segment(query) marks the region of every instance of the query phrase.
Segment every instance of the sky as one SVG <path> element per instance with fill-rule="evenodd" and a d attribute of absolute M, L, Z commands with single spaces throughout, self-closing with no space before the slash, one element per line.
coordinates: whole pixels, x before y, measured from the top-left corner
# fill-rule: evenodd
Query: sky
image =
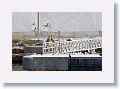
<path fill-rule="evenodd" d="M 59 31 L 71 31 L 69 32 L 78 31 L 101 31 L 102 29 L 102 13 L 100 12 L 40 12 L 39 15 L 39 25 L 40 31 L 47 31 L 49 30 L 54 32 Z M 12 31 L 15 32 L 32 31 L 33 31 L 35 26 L 37 26 L 37 12 L 13 12 L 12 15 Z M 45 26 L 48 22 L 50 24 L 51 28 L 43 26 L 44 24 Z M 34 26 L 32 25 L 35 21 L 35 25 Z"/>

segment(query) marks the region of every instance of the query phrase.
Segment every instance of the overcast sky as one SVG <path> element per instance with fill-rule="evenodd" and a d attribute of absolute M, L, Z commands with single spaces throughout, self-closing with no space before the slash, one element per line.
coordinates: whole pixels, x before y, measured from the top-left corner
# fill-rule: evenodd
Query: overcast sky
<path fill-rule="evenodd" d="M 41 12 L 40 15 L 40 30 L 43 31 L 41 30 L 59 31 L 59 30 L 62 31 L 97 31 L 102 30 L 102 13 L 100 12 Z M 12 30 L 15 32 L 27 31 L 31 31 L 33 30 L 33 26 L 32 25 L 34 22 L 35 21 L 37 25 L 37 13 L 35 12 L 13 12 L 12 15 Z M 46 25 L 47 23 L 51 23 L 50 24 L 52 28 L 46 28 L 42 25 Z"/>

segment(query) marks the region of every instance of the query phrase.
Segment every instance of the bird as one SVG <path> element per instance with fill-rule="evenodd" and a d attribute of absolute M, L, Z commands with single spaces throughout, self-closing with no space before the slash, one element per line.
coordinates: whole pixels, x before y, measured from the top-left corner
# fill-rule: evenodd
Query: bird
<path fill-rule="evenodd" d="M 45 24 L 47 25 L 43 25 L 44 27 L 48 27 L 51 28 L 50 23 Z"/>
<path fill-rule="evenodd" d="M 34 21 L 32 25 L 35 25 L 35 21 Z"/>
<path fill-rule="evenodd" d="M 69 57 L 71 60 L 71 55 L 69 53 Z"/>
<path fill-rule="evenodd" d="M 36 30 L 36 26 L 33 31 L 34 33 Z"/>

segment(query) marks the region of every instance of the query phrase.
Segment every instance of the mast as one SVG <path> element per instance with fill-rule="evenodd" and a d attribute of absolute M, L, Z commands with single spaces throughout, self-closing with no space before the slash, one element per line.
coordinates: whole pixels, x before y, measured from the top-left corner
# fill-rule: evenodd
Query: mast
<path fill-rule="evenodd" d="M 38 34 L 39 36 L 39 31 L 40 33 L 39 28 L 39 12 L 36 14 L 38 14 L 37 19 L 37 28 Z"/>

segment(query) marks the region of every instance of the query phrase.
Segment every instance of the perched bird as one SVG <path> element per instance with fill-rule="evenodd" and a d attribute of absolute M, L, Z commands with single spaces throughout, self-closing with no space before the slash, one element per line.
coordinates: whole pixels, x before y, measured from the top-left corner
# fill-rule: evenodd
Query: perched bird
<path fill-rule="evenodd" d="M 69 57 L 71 60 L 71 55 L 69 53 Z"/>

